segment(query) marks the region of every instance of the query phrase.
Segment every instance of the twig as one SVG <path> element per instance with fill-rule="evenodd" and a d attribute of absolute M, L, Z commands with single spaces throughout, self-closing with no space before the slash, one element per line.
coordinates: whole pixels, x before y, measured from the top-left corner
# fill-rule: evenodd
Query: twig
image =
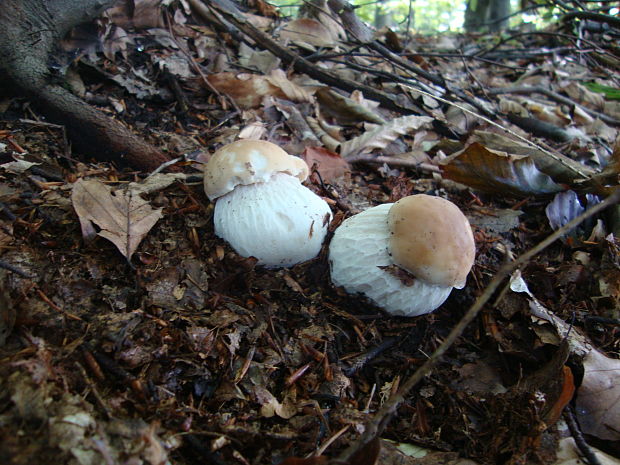
<path fill-rule="evenodd" d="M 369 442 L 382 433 L 394 414 L 409 392 L 415 386 L 426 376 L 460 336 L 468 325 L 475 319 L 482 308 L 492 296 L 503 281 L 507 277 L 520 267 L 528 262 L 536 255 L 588 218 L 620 201 L 620 187 L 599 204 L 595 205 L 550 235 L 541 242 L 514 260 L 503 265 L 497 272 L 482 294 L 478 298 L 435 351 L 419 369 L 405 381 L 396 394 L 387 401 L 366 426 L 364 433 L 349 447 L 340 455 L 335 463 L 346 463 L 355 453 L 363 448 Z"/>
<path fill-rule="evenodd" d="M 379 164 L 386 164 L 393 167 L 403 167 L 416 169 L 422 171 L 433 173 L 441 173 L 441 169 L 437 166 L 429 163 L 423 163 L 412 160 L 398 158 L 385 156 L 376 156 L 369 154 L 364 154 L 345 159 L 350 163 Z"/>
<path fill-rule="evenodd" d="M 175 164 L 180 162 L 187 161 L 187 154 L 183 154 L 182 156 L 172 159 L 163 163 L 149 174 L 147 178 L 159 173 L 168 167 Z"/>
<path fill-rule="evenodd" d="M 521 94 L 530 95 L 534 93 L 539 93 L 559 103 L 580 108 L 582 110 L 590 115 L 603 121 L 609 124 L 620 125 L 620 121 L 614 118 L 590 109 L 579 104 L 570 99 L 559 94 L 542 86 L 516 86 L 512 87 L 498 88 L 488 90 L 488 93 L 492 95 L 505 94 Z"/>
<path fill-rule="evenodd" d="M 32 279 L 36 277 L 32 275 L 31 275 L 17 267 L 13 265 L 3 261 L 0 261 L 0 268 L 13 272 L 25 278 Z"/>
<path fill-rule="evenodd" d="M 587 443 L 576 421 L 574 412 L 572 406 L 567 406 L 564 412 L 564 418 L 566 422 L 578 448 L 585 458 L 589 465 L 602 465 L 598 458 Z"/>
<path fill-rule="evenodd" d="M 585 19 L 598 22 L 606 23 L 615 28 L 620 28 L 620 18 L 613 17 L 613 16 L 585 11 L 572 11 L 562 16 L 561 20 L 564 22 L 568 21 L 574 18 Z"/>

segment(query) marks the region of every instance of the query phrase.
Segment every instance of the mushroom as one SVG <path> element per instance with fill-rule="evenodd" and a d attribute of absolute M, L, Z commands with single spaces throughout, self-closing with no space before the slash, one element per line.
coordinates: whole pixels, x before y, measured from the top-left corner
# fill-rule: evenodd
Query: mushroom
<path fill-rule="evenodd" d="M 329 257 L 332 283 L 341 286 L 349 293 L 360 293 L 393 315 L 415 316 L 431 312 L 446 300 L 453 287 L 462 288 L 475 259 L 475 245 L 472 230 L 466 217 L 454 203 L 439 197 L 420 194 L 403 198 L 395 203 L 379 205 L 347 219 L 336 230 L 329 247 Z"/>
<path fill-rule="evenodd" d="M 308 177 L 308 167 L 302 159 L 288 154 L 278 146 L 267 141 L 249 140 L 239 140 L 221 148 L 215 152 L 205 167 L 204 180 L 205 191 L 210 200 L 217 200 L 214 212 L 215 234 L 228 242 L 239 255 L 256 257 L 259 263 L 268 267 L 287 267 L 314 258 L 320 251 L 331 216 L 331 211 L 326 202 L 301 183 Z"/>

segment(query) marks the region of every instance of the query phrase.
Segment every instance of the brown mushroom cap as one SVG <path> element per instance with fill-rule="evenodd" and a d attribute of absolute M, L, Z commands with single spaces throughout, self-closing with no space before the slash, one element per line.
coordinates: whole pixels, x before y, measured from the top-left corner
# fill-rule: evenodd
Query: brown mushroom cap
<path fill-rule="evenodd" d="M 458 207 L 451 202 L 439 197 L 421 194 L 402 198 L 390 208 L 388 216 L 388 226 L 390 230 L 389 251 L 395 264 L 408 271 L 418 278 L 433 284 L 462 288 L 475 259 L 475 245 L 472 231 L 468 220 Z"/>
<path fill-rule="evenodd" d="M 306 163 L 300 158 L 290 155 L 278 146 L 267 141 L 251 140 L 238 140 L 221 148 L 214 153 L 204 169 L 204 188 L 208 197 L 213 200 L 230 192 L 238 185 L 245 185 L 269 181 L 274 174 L 281 172 L 297 177 L 302 181 L 306 179 L 309 171 Z"/>

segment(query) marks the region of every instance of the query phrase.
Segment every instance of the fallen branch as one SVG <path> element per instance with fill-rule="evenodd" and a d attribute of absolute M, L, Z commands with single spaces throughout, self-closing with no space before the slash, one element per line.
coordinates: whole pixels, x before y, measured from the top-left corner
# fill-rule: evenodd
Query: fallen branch
<path fill-rule="evenodd" d="M 334 460 L 334 464 L 347 463 L 354 454 L 382 433 L 396 412 L 398 408 L 404 401 L 406 396 L 433 368 L 464 331 L 469 324 L 475 319 L 483 307 L 487 303 L 504 280 L 520 267 L 527 263 L 536 255 L 588 218 L 620 201 L 620 187 L 603 201 L 587 210 L 582 214 L 554 232 L 541 242 L 511 262 L 504 264 L 497 272 L 482 294 L 478 298 L 455 327 L 451 331 L 442 343 L 420 368 L 403 383 L 395 395 L 391 397 L 367 424 L 363 434 Z"/>

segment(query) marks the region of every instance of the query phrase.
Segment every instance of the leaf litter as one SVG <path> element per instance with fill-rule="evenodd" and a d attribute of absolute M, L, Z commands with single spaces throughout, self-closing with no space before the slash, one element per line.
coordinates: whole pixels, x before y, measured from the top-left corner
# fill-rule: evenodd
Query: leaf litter
<path fill-rule="evenodd" d="M 0 127 L 4 163 L 20 159 L 18 146 L 28 150 L 26 169 L 2 173 L 0 300 L 0 458 L 3 463 L 26 463 L 41 459 L 77 463 L 325 463 L 351 444 L 404 381 L 432 354 L 505 261 L 531 247 L 587 207 L 591 194 L 606 195 L 617 186 L 619 146 L 616 105 L 569 76 L 590 75 L 602 87 L 615 85 L 601 64 L 596 75 L 569 53 L 552 66 L 541 60 L 535 74 L 524 70 L 534 59 L 513 56 L 509 45 L 485 49 L 485 38 L 462 43 L 509 68 L 441 56 L 416 57 L 417 61 L 478 99 L 458 105 L 474 112 L 493 107 L 506 132 L 476 116 L 442 105 L 441 94 L 424 85 L 417 91 L 398 82 L 410 69 L 398 70 L 373 48 L 356 55 L 330 14 L 296 25 L 276 18 L 262 1 L 245 18 L 265 29 L 296 31 L 296 38 L 272 35 L 297 53 L 316 53 L 322 69 L 380 91 L 375 97 L 318 81 L 262 48 L 266 44 L 221 39 L 214 24 L 203 19 L 193 1 L 162 5 L 156 1 L 109 11 L 96 42 L 77 65 L 87 97 L 173 153 L 181 154 L 183 175 L 137 173 L 104 163 L 82 163 L 69 156 L 61 135 L 36 124 L 19 101 L 10 101 Z M 485 309 L 423 381 L 407 395 L 385 432 L 357 452 L 354 463 L 575 463 L 577 455 L 560 411 L 572 403 L 581 429 L 601 462 L 618 458 L 617 350 L 620 261 L 616 212 L 610 211 L 536 257 Z M 284 272 L 257 267 L 254 260 L 240 257 L 213 234 L 212 207 L 202 191 L 199 164 L 210 152 L 240 135 L 274 141 L 291 153 L 302 154 L 317 169 L 308 186 L 328 201 L 335 215 L 332 230 L 349 214 L 414 193 L 441 195 L 455 201 L 471 217 L 478 248 L 476 265 L 465 290 L 453 294 L 437 312 L 415 319 L 389 318 L 364 300 L 348 296 L 330 284 L 326 254 Z M 571 137 L 557 139 L 512 117 L 510 113 L 551 123 Z M 429 45 L 425 37 L 415 37 L 404 53 L 412 57 Z M 425 110 L 422 116 L 398 113 L 394 107 L 413 109 L 412 99 Z M 549 44 L 533 37 L 526 43 L 532 50 Z M 569 112 L 557 95 L 576 103 Z M 514 86 L 535 86 L 525 95 Z M 108 241 L 83 241 L 98 234 Z M 248 56 L 240 71 L 235 59 Z M 391 105 L 380 97 L 391 92 Z"/>

